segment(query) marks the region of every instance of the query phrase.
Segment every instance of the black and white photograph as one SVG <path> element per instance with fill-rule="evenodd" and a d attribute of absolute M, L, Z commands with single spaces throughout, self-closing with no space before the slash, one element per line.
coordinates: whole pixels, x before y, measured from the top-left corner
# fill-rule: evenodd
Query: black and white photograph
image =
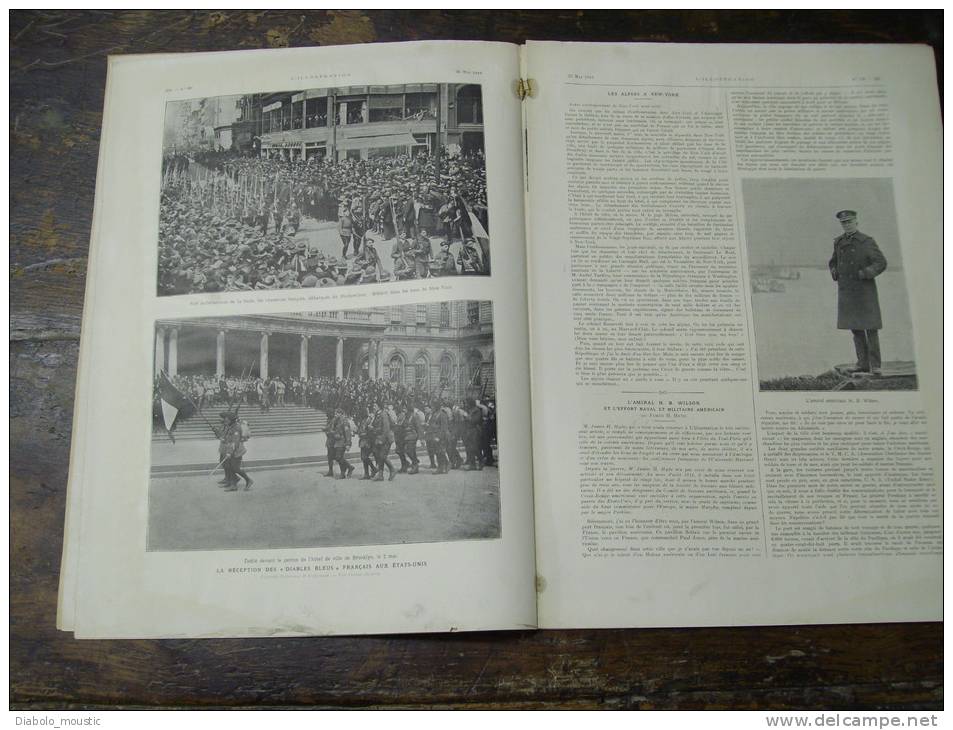
<path fill-rule="evenodd" d="M 742 184 L 758 373 L 761 391 L 917 390 L 914 343 L 891 178 L 814 179 L 787 178 L 783 179 L 744 179 Z"/>
<path fill-rule="evenodd" d="M 497 439 L 497 411 L 492 302 L 458 300 L 366 309 L 160 320 L 156 322 L 147 549 L 151 551 L 250 549 L 400 544 L 500 538 L 501 524 Z"/>
<path fill-rule="evenodd" d="M 304 89 L 170 101 L 165 108 L 161 189 L 159 212 L 157 292 L 158 296 L 351 285 L 460 275 L 487 276 L 491 271 L 482 88 L 476 84 L 423 83 L 413 84 Z"/>

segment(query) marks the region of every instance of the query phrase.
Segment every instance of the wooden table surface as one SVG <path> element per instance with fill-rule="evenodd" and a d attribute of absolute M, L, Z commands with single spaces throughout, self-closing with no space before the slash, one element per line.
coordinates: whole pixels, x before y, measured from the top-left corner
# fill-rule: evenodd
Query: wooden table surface
<path fill-rule="evenodd" d="M 10 688 L 12 708 L 148 706 L 456 706 L 481 707 L 934 709 L 942 707 L 942 623 L 659 630 L 595 630 L 258 640 L 78 641 L 54 628 L 76 368 L 106 69 L 107 54 L 219 50 L 430 39 L 728 42 L 918 42 L 933 45 L 942 71 L 942 12 L 606 12 L 200 11 L 15 11 L 10 14 L 11 318 L 10 354 L 11 398 Z"/>

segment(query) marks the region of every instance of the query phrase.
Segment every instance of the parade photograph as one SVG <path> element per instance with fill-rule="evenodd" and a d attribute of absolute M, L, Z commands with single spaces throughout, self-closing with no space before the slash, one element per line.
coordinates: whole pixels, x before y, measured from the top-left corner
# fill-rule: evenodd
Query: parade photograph
<path fill-rule="evenodd" d="M 384 86 L 355 86 L 222 96 L 167 102 L 165 111 L 159 216 L 157 290 L 158 296 L 351 285 L 450 276 L 489 276 L 491 271 L 482 89 L 478 84 L 421 83 Z"/>
<path fill-rule="evenodd" d="M 367 309 L 160 320 L 156 321 L 147 549 L 152 551 L 247 549 L 376 545 L 500 538 L 501 525 L 497 438 L 497 412 L 492 303 L 485 301 L 459 300 Z"/>
<path fill-rule="evenodd" d="M 758 376 L 761 391 L 782 390 L 834 391 L 839 390 L 917 390 L 913 333 L 894 202 L 893 180 L 886 178 L 825 179 L 787 178 L 783 179 L 744 179 L 742 185 Z"/>

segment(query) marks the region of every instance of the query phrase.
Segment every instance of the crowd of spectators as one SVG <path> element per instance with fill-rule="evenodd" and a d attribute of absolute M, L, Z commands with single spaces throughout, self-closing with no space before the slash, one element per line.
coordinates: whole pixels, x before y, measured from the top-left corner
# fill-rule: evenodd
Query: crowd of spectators
<path fill-rule="evenodd" d="M 158 292 L 162 295 L 374 283 L 392 278 L 402 279 L 461 274 L 490 274 L 485 162 L 482 153 L 449 156 L 444 150 L 439 156 L 420 154 L 334 162 L 323 160 L 293 161 L 243 156 L 229 152 L 210 152 L 199 155 L 170 157 L 165 160 L 160 210 Z M 337 222 L 342 245 L 341 257 L 314 250 L 296 235 L 303 217 Z M 392 241 L 389 252 L 378 250 L 378 241 Z M 388 273 L 380 260 L 388 255 L 394 261 Z M 431 247 L 435 240 L 441 251 L 437 252 Z"/>
<path fill-rule="evenodd" d="M 421 442 L 427 446 L 431 467 L 438 469 L 459 468 L 465 464 L 475 468 L 494 464 L 493 448 L 496 438 L 496 402 L 482 394 L 478 397 L 453 398 L 449 386 L 426 392 L 415 387 L 390 381 L 349 378 L 312 377 L 272 378 L 200 375 L 176 375 L 169 380 L 191 403 L 180 411 L 177 422 L 198 416 L 203 418 L 207 409 L 241 413 L 242 406 L 268 411 L 294 404 L 311 407 L 326 413 L 328 417 L 327 431 L 339 431 L 338 437 L 348 441 L 344 451 L 350 450 L 352 438 L 361 438 L 376 414 L 385 409 L 396 435 L 392 438 L 404 472 L 412 463 L 404 459 L 409 442 L 417 440 L 410 428 L 418 428 Z M 161 429 L 162 419 L 158 378 L 154 390 L 153 415 L 157 429 Z M 457 444 L 462 444 L 466 454 L 465 461 L 458 453 Z M 419 418 L 419 427 L 414 425 L 414 418 Z"/>
<path fill-rule="evenodd" d="M 208 408 L 252 407 L 262 411 L 293 404 L 304 406 L 327 412 L 341 409 L 352 419 L 362 412 L 367 412 L 375 404 L 395 406 L 408 404 L 420 407 L 448 399 L 453 389 L 448 383 L 428 391 L 389 380 L 321 377 L 274 377 L 194 375 L 177 374 L 169 380 L 193 405 L 183 411 L 180 418 L 187 418 Z M 159 403 L 158 380 L 154 392 L 154 402 Z"/>

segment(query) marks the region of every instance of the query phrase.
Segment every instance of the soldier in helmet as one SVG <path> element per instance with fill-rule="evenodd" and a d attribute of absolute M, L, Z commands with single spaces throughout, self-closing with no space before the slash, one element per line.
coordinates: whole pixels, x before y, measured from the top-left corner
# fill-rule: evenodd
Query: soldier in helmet
<path fill-rule="evenodd" d="M 364 472 L 364 476 L 359 479 L 363 480 L 370 480 L 376 475 L 377 470 L 374 464 L 373 443 L 371 432 L 373 421 L 373 414 L 365 411 L 363 417 L 359 417 L 358 422 L 358 430 L 360 454 Z"/>
<path fill-rule="evenodd" d="M 434 474 L 446 474 L 448 462 L 446 451 L 446 445 L 448 431 L 446 413 L 438 406 L 432 412 L 428 406 L 427 410 L 426 435 L 428 451 L 431 459 L 431 467 L 435 469 Z M 436 464 L 433 463 L 436 456 Z"/>
<path fill-rule="evenodd" d="M 372 407 L 373 411 L 373 421 L 371 427 L 371 433 L 373 437 L 373 445 L 374 455 L 376 459 L 377 473 L 374 481 L 383 481 L 383 472 L 386 465 L 388 473 L 388 480 L 393 481 L 395 474 L 395 470 L 388 457 L 389 452 L 393 439 L 393 433 L 391 419 L 387 409 L 382 408 L 380 402 L 375 402 Z"/>
<path fill-rule="evenodd" d="M 220 454 L 226 478 L 224 484 L 226 491 L 237 491 L 238 477 L 242 477 L 245 481 L 245 488 L 246 492 L 254 482 L 242 468 L 242 460 L 246 451 L 242 429 L 236 413 L 230 411 L 226 411 L 221 414 L 223 422 L 223 429 L 220 436 Z"/>
<path fill-rule="evenodd" d="M 347 460 L 345 456 L 353 438 L 349 420 L 346 416 L 342 408 L 336 408 L 335 417 L 331 427 L 331 432 L 333 440 L 334 459 L 338 464 L 341 472 L 338 478 L 343 479 L 348 478 L 355 469 Z"/>

